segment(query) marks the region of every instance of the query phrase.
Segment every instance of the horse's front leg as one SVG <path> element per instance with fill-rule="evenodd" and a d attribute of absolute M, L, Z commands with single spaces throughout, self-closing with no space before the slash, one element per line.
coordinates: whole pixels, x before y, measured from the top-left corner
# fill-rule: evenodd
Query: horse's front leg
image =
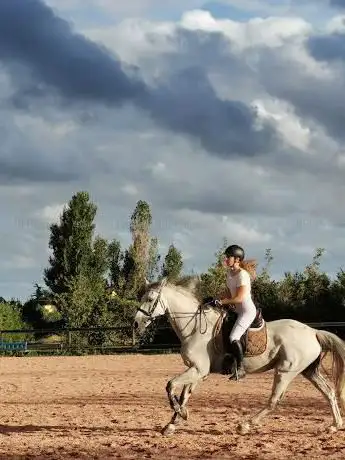
<path fill-rule="evenodd" d="M 208 371 L 204 370 L 200 370 L 193 366 L 186 370 L 186 371 L 170 380 L 167 384 L 166 389 L 168 396 L 169 402 L 171 407 L 176 413 L 181 414 L 181 407 L 180 402 L 176 395 L 175 390 L 177 386 L 195 385 L 207 376 Z"/>
<path fill-rule="evenodd" d="M 179 401 L 180 407 L 180 411 L 174 413 L 170 421 L 162 430 L 162 434 L 166 435 L 170 435 L 174 433 L 176 428 L 182 420 L 188 420 L 188 412 L 187 405 L 188 401 L 198 383 L 193 383 L 195 384 L 184 385 L 183 389 L 181 393 Z"/>

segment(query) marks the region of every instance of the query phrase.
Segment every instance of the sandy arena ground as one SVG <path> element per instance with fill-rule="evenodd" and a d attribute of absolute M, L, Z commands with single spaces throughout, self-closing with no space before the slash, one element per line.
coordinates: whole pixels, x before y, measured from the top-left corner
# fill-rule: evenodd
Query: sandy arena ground
<path fill-rule="evenodd" d="M 238 420 L 258 409 L 267 399 L 271 389 L 272 373 L 248 377 L 242 382 L 229 382 L 225 376 L 212 376 L 198 387 L 189 404 L 190 417 L 172 437 L 163 437 L 159 431 L 170 419 L 171 411 L 166 399 L 165 386 L 168 379 L 184 369 L 179 355 L 139 356 L 123 356 L 52 357 L 0 358 L 1 370 L 1 390 L 0 459 L 27 459 L 31 458 L 68 459 L 90 458 L 95 459 L 128 458 L 175 459 L 209 458 L 220 459 L 288 459 L 293 456 L 298 459 L 345 459 L 345 430 L 332 435 L 319 431 L 331 424 L 331 414 L 323 397 L 302 377 L 293 382 L 279 411 L 270 416 L 259 431 L 247 436 L 239 436 L 235 430 Z"/>

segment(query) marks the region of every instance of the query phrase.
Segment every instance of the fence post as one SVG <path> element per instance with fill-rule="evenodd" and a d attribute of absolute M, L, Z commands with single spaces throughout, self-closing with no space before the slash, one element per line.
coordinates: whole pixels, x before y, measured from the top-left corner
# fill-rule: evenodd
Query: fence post
<path fill-rule="evenodd" d="M 70 330 L 68 330 L 68 345 L 69 349 L 71 347 L 72 339 L 72 334 Z"/>

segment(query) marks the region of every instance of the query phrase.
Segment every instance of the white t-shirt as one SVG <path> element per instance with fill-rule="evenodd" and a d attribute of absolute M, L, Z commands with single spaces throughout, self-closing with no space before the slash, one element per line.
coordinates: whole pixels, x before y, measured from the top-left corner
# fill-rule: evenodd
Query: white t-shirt
<path fill-rule="evenodd" d="M 234 304 L 235 310 L 238 314 L 243 312 L 257 310 L 251 296 L 251 282 L 249 273 L 246 270 L 240 269 L 240 271 L 233 276 L 230 270 L 227 275 L 227 285 L 231 293 L 231 296 L 234 297 L 236 296 L 237 290 L 240 286 L 247 286 L 247 294 L 242 303 Z"/>

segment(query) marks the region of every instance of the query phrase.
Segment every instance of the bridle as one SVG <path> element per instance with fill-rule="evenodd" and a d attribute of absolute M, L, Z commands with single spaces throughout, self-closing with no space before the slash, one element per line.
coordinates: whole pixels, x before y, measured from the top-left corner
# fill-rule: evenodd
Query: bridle
<path fill-rule="evenodd" d="M 162 306 L 163 311 L 165 311 L 165 306 L 163 301 L 161 298 L 161 297 L 162 287 L 159 291 L 155 290 L 150 292 L 157 292 L 158 294 L 156 298 L 150 307 L 148 311 L 144 310 L 143 308 L 139 307 L 137 311 L 140 312 L 152 320 L 155 318 L 154 315 L 153 315 L 156 309 L 159 304 Z"/>
<path fill-rule="evenodd" d="M 161 297 L 163 286 L 158 290 L 153 290 L 150 292 L 156 292 L 157 296 L 156 298 L 150 307 L 148 311 L 144 310 L 143 308 L 139 307 L 137 311 L 140 312 L 147 317 L 152 321 L 155 319 L 154 313 L 156 309 L 159 304 L 161 305 L 163 311 L 168 313 L 173 321 L 175 318 L 171 313 L 165 304 Z M 203 305 L 199 305 L 197 311 L 191 315 L 190 313 L 184 313 L 192 318 L 199 316 L 200 324 L 200 330 L 201 334 L 205 334 L 208 328 L 207 325 L 207 321 L 205 309 L 204 310 Z M 201 330 L 201 318 L 203 315 L 205 322 L 206 326 L 204 331 Z"/>

